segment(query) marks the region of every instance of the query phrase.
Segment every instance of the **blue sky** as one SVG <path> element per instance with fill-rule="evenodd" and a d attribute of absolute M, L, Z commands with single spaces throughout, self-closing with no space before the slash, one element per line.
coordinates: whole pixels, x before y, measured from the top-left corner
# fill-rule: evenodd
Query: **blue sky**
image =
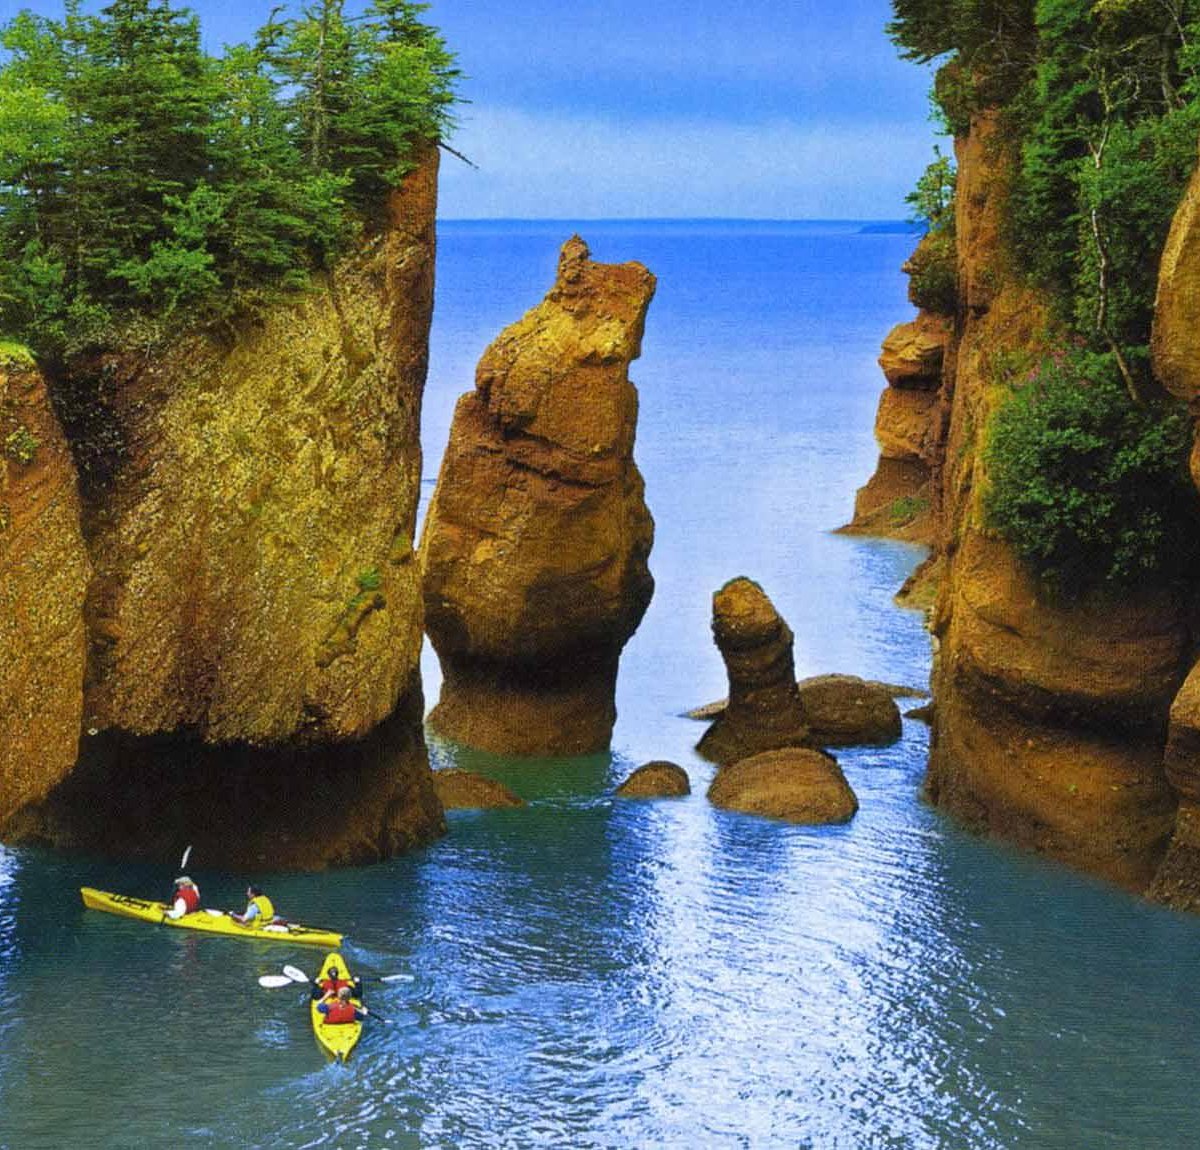
<path fill-rule="evenodd" d="M 478 171 L 446 157 L 440 201 L 444 218 L 505 217 L 560 218 L 688 216 L 783 218 L 900 218 L 908 212 L 902 200 L 933 153 L 925 71 L 898 60 L 882 29 L 891 15 L 888 0 L 434 0 L 427 18 L 442 29 L 468 77 L 456 147 L 472 158 Z M 273 7 L 273 0 L 195 0 L 210 48 L 249 37 Z M 58 15 L 61 0 L 0 1 L 5 16 L 24 6 Z"/>

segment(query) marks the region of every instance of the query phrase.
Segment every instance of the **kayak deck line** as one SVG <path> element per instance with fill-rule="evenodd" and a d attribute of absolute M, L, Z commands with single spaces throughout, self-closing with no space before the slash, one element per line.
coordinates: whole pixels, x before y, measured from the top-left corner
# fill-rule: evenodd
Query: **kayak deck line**
<path fill-rule="evenodd" d="M 170 927 L 261 941 L 283 942 L 330 947 L 340 947 L 343 937 L 340 933 L 297 923 L 269 924 L 263 927 L 246 926 L 234 920 L 227 912 L 202 909 L 175 919 L 166 918 L 169 904 L 81 886 L 80 892 L 85 907 Z"/>

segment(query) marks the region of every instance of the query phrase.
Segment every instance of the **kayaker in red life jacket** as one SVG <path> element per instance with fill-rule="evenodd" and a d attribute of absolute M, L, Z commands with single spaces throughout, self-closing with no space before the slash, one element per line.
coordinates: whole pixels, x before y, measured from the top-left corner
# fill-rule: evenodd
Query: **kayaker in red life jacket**
<path fill-rule="evenodd" d="M 342 988 L 350 988 L 352 992 L 352 997 L 362 999 L 362 985 L 361 980 L 356 979 L 352 981 L 341 977 L 341 971 L 335 966 L 331 966 L 328 971 L 328 977 L 318 980 L 312 988 L 311 997 L 316 1000 L 325 1000 L 334 998 Z"/>
<path fill-rule="evenodd" d="M 282 921 L 275 913 L 273 905 L 270 899 L 264 895 L 262 889 L 253 885 L 249 885 L 246 892 L 248 903 L 246 910 L 241 914 L 231 913 L 230 918 L 244 925 L 259 929 L 267 925 Z"/>
<path fill-rule="evenodd" d="M 356 1021 L 363 1021 L 369 1012 L 365 1006 L 356 1006 L 351 1000 L 352 990 L 350 986 L 346 985 L 340 988 L 332 1001 L 323 1001 L 317 1004 L 317 1011 L 324 1015 L 325 1025 L 346 1024 Z"/>
<path fill-rule="evenodd" d="M 175 890 L 172 906 L 166 913 L 165 917 L 174 920 L 178 920 L 186 914 L 195 913 L 200 907 L 200 893 L 198 887 L 187 875 L 178 877 L 175 881 Z"/>

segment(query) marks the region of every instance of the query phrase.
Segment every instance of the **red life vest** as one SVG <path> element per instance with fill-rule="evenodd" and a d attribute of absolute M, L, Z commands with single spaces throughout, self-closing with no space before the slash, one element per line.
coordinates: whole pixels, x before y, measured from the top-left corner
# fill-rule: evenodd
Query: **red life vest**
<path fill-rule="evenodd" d="M 340 1024 L 351 1023 L 355 1021 L 356 1008 L 352 1002 L 334 1002 L 329 1004 L 325 1016 L 325 1024 Z"/>
<path fill-rule="evenodd" d="M 175 900 L 181 899 L 185 902 L 186 913 L 194 913 L 199 909 L 200 903 L 200 895 L 198 889 L 193 885 L 182 885 L 176 888 L 175 896 Z"/>
<path fill-rule="evenodd" d="M 328 978 L 320 981 L 318 985 L 323 992 L 330 994 L 335 994 L 341 988 L 347 986 L 352 986 L 352 983 L 343 979 L 336 979 Z"/>

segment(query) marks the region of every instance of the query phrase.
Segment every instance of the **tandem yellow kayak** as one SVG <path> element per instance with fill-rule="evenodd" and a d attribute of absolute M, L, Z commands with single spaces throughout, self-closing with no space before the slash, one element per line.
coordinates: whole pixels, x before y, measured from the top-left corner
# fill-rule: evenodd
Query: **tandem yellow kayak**
<path fill-rule="evenodd" d="M 227 911 L 202 910 L 171 920 L 165 917 L 170 907 L 165 903 L 83 887 L 80 891 L 85 907 L 166 926 L 262 941 L 295 943 L 331 947 L 340 947 L 343 935 L 335 932 L 294 923 L 269 924 L 262 927 L 247 927 L 232 919 Z"/>
<path fill-rule="evenodd" d="M 345 1062 L 361 1036 L 363 1025 L 361 1021 L 338 1023 L 329 1023 L 318 1009 L 318 1002 L 314 999 L 310 1004 L 311 1019 L 314 1032 L 320 1045 L 337 1060 Z M 353 978 L 339 953 L 329 953 L 325 959 L 319 972 L 314 981 L 318 983 L 330 977 L 330 968 L 337 968 L 341 979 L 352 982 Z M 360 999 L 352 998 L 351 1002 L 360 1009 L 363 1005 Z"/>

